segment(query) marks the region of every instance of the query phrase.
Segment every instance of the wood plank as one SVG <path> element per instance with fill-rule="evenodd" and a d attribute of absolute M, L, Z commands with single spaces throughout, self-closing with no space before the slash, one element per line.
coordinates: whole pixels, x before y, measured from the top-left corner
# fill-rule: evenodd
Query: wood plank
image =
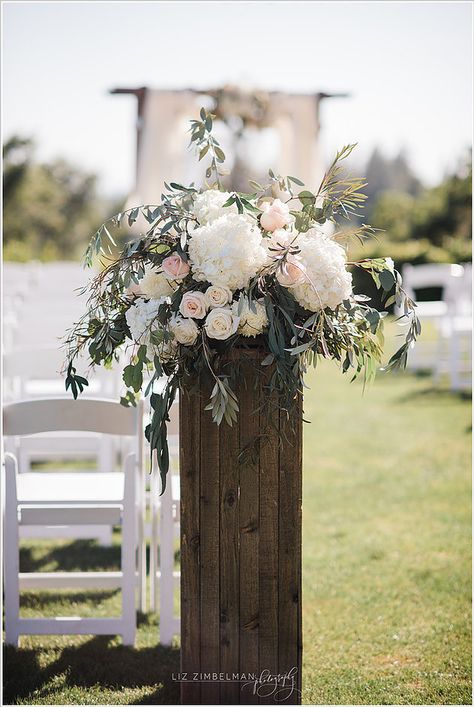
<path fill-rule="evenodd" d="M 220 574 L 219 570 L 220 498 L 219 449 L 219 427 L 212 421 L 211 411 L 201 410 L 201 458 L 200 497 L 201 579 L 201 671 L 205 674 L 220 673 L 220 639 L 219 596 Z M 205 681 L 201 685 L 201 704 L 218 704 L 220 689 L 218 682 Z M 207 404 L 213 385 L 208 383 L 202 385 L 203 395 L 203 405 Z"/>
<path fill-rule="evenodd" d="M 238 462 L 239 442 L 239 423 L 234 423 L 232 428 L 224 422 L 219 427 L 220 439 L 219 443 L 220 469 L 220 638 L 221 672 L 225 676 L 220 685 L 220 704 L 239 704 L 240 686 L 238 682 L 231 682 L 226 679 L 231 679 L 233 674 L 239 672 L 239 507 L 239 466 Z"/>
<path fill-rule="evenodd" d="M 260 385 L 255 386 L 255 371 L 249 363 L 241 366 L 238 396 L 241 413 L 239 417 L 240 439 L 240 449 L 244 454 L 240 464 L 240 490 L 239 503 L 240 549 L 239 565 L 240 581 L 240 674 L 258 674 L 259 660 L 259 507 L 259 467 L 257 449 L 246 449 L 254 443 L 259 430 Z M 255 696 L 249 686 L 241 685 L 240 698 L 241 704 L 255 704 Z"/>
<path fill-rule="evenodd" d="M 301 460 L 302 456 L 301 441 L 301 400 L 299 400 L 289 420 L 284 412 L 280 412 L 280 428 L 282 435 L 287 437 L 288 441 L 283 442 L 280 452 L 280 464 L 279 579 L 278 625 L 279 629 L 279 674 L 290 676 L 286 683 L 288 693 L 284 704 L 299 704 L 301 700 L 301 645 L 302 641 L 301 630 Z M 293 682 L 295 689 L 291 689 Z"/>
<path fill-rule="evenodd" d="M 259 674 L 266 670 L 272 675 L 278 675 L 278 611 L 279 583 L 278 568 L 279 556 L 278 552 L 279 530 L 279 440 L 278 435 L 279 425 L 278 400 L 275 394 L 270 397 L 264 386 L 261 394 L 269 397 L 271 416 L 274 420 L 275 427 L 269 426 L 268 412 L 263 408 L 260 414 L 260 428 L 268 435 L 262 442 L 259 461 L 260 525 L 259 582 L 260 627 L 259 625 Z M 259 704 L 275 704 L 272 689 L 260 687 Z M 272 371 L 268 370 L 263 386 L 268 384 Z"/>
<path fill-rule="evenodd" d="M 181 671 L 191 678 L 194 672 L 200 672 L 200 548 L 200 455 L 199 451 L 201 443 L 200 428 L 201 401 L 198 395 L 188 395 L 182 391 L 180 397 L 180 437 L 187 442 L 180 445 L 181 515 Z M 199 704 L 201 697 L 200 682 L 181 682 L 181 704 Z"/>

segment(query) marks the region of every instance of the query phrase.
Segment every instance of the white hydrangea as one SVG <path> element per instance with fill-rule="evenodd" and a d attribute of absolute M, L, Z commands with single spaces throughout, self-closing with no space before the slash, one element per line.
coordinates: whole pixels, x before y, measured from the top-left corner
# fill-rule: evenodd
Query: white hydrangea
<path fill-rule="evenodd" d="M 237 209 L 235 205 L 223 208 L 223 204 L 232 196 L 229 192 L 224 192 L 214 189 L 209 189 L 198 195 L 194 201 L 193 212 L 196 218 L 201 225 L 205 225 L 230 212 L 236 213 Z"/>
<path fill-rule="evenodd" d="M 159 272 L 151 266 L 145 266 L 145 275 L 140 281 L 138 286 L 139 292 L 142 296 L 152 299 L 157 299 L 172 295 L 174 291 L 174 289 L 163 273 Z"/>
<path fill-rule="evenodd" d="M 260 230 L 256 225 L 252 225 L 246 217 L 238 214 L 229 213 L 220 217 L 208 225 L 197 228 L 192 232 L 188 248 L 189 258 L 194 278 L 198 281 L 206 281 L 212 284 L 233 290 L 246 288 L 251 278 L 254 277 L 267 260 L 267 252 L 262 242 Z"/>
<path fill-rule="evenodd" d="M 150 332 L 149 328 L 151 324 L 156 317 L 161 304 L 167 301 L 167 298 L 153 299 L 149 301 L 140 298 L 135 300 L 134 304 L 130 307 L 126 313 L 126 320 L 133 340 L 140 343 L 148 344 L 150 341 Z"/>
<path fill-rule="evenodd" d="M 352 294 L 352 277 L 346 268 L 346 256 L 345 251 L 336 241 L 311 228 L 307 233 L 301 234 L 296 241 L 300 251 L 299 256 L 305 267 L 306 277 L 303 282 L 292 287 L 291 291 L 299 303 L 309 311 L 317 311 L 327 307 L 334 309 Z"/>
<path fill-rule="evenodd" d="M 240 301 L 233 304 L 232 309 L 235 315 L 240 316 L 238 333 L 246 337 L 254 337 L 262 333 L 268 327 L 268 319 L 265 307 L 263 303 L 259 301 L 252 300 L 253 311 L 246 296 L 241 295 Z"/>
<path fill-rule="evenodd" d="M 130 307 L 126 313 L 126 320 L 132 337 L 135 342 L 147 346 L 147 357 L 151 361 L 156 353 L 162 362 L 168 361 L 176 356 L 178 343 L 175 339 L 163 341 L 157 345 L 151 343 L 151 331 L 156 331 L 159 327 L 153 327 L 151 326 L 158 313 L 160 305 L 164 303 L 170 303 L 170 299 L 166 297 L 158 299 L 146 301 L 140 298 L 135 300 L 134 304 Z"/>

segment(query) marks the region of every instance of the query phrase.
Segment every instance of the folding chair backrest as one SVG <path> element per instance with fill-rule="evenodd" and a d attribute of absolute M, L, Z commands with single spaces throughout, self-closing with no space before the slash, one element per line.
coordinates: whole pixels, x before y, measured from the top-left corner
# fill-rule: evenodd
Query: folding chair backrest
<path fill-rule="evenodd" d="M 116 402 L 101 399 L 73 400 L 69 398 L 49 398 L 17 402 L 4 406 L 3 415 L 3 430 L 5 436 L 18 436 L 49 432 L 64 431 L 75 432 L 79 431 L 128 436 L 141 435 L 141 406 L 127 408 Z"/>
<path fill-rule="evenodd" d="M 4 400 L 9 402 L 17 400 L 46 397 L 57 397 L 64 394 L 64 378 L 60 371 L 64 368 L 65 352 L 59 345 L 55 347 L 25 348 L 14 348 L 6 352 L 3 357 L 5 391 Z M 76 364 L 78 373 L 85 376 L 88 380 L 90 385 L 84 392 L 85 397 L 117 398 L 121 383 L 117 370 L 110 370 L 100 367 L 89 370 L 87 362 L 80 357 Z"/>
<path fill-rule="evenodd" d="M 415 266 L 407 264 L 403 269 L 403 280 L 405 289 L 409 290 L 413 293 L 417 289 L 437 287 L 442 288 L 448 287 L 453 279 L 462 276 L 463 272 L 462 266 L 455 264 L 428 264 Z"/>
<path fill-rule="evenodd" d="M 10 351 L 5 354 L 3 360 L 4 377 L 9 378 L 20 377 L 24 380 L 41 379 L 51 379 L 59 377 L 61 369 L 64 363 L 65 353 L 58 347 L 44 347 L 31 349 L 25 348 Z"/>

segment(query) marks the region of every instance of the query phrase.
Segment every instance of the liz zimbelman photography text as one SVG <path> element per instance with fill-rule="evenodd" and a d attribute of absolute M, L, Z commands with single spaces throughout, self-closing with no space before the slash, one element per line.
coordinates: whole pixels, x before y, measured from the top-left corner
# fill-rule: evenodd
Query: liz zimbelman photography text
<path fill-rule="evenodd" d="M 258 673 L 250 673 L 208 672 L 181 672 L 172 674 L 172 680 L 179 682 L 220 683 L 224 683 L 235 682 L 242 683 L 242 690 L 251 690 L 253 694 L 262 697 L 274 696 L 279 701 L 283 701 L 289 698 L 296 692 L 300 692 L 296 685 L 297 667 L 294 667 L 284 673 L 275 674 L 266 669 Z"/>

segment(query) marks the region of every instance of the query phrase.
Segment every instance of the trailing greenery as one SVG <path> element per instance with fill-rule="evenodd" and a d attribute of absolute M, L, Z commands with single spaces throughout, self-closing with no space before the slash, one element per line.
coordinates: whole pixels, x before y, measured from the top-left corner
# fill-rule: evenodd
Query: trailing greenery
<path fill-rule="evenodd" d="M 273 365 L 268 392 L 278 391 L 280 408 L 289 410 L 304 387 L 303 375 L 322 358 L 335 359 L 344 371 L 371 381 L 382 364 L 384 312 L 376 311 L 364 294 L 353 295 L 345 266 L 345 254 L 336 241 L 346 242 L 348 235 L 363 242 L 376 231 L 364 223 L 347 233 L 340 225 L 360 215 L 365 199 L 363 179 L 348 175 L 343 165 L 356 145 L 347 145 L 338 152 L 315 192 L 309 191 L 297 177 L 277 175 L 270 169 L 266 183 L 250 182 L 252 193 L 226 192 L 219 207 L 223 234 L 238 237 L 248 232 L 248 240 L 258 232 L 257 256 L 264 259 L 253 270 L 252 255 L 241 267 L 252 274 L 245 279 L 236 265 L 223 264 L 224 253 L 218 252 L 206 255 L 206 273 L 221 273 L 216 282 L 210 274 L 204 278 L 192 256 L 192 246 L 200 243 L 196 234 L 205 231 L 208 217 L 198 216 L 200 199 L 211 198 L 205 209 L 215 208 L 215 196 L 219 197 L 225 155 L 212 133 L 214 116 L 202 109 L 199 119 L 191 121 L 190 139 L 200 158 L 210 160 L 205 174 L 209 181 L 204 190 L 169 182 L 158 204 L 138 206 L 117 214 L 101 226 L 91 240 L 84 259 L 88 267 L 98 255 L 104 267 L 88 287 L 87 311 L 66 337 L 67 357 L 67 384 L 75 397 L 87 383 L 76 376 L 74 362 L 85 351 L 93 364 L 112 365 L 124 348 L 129 360 L 122 374 L 127 390 L 121 401 L 124 405 L 134 404 L 140 394 L 151 395 L 152 418 L 146 434 L 152 451 L 157 453 L 164 488 L 169 463 L 166 436 L 168 414 L 179 386 L 192 389 L 201 375 L 210 376 L 214 384 L 208 408 L 215 422 L 233 425 L 238 411 L 238 401 L 233 391 L 239 366 L 228 364 L 233 347 L 251 348 L 258 343 L 269 352 L 262 365 Z M 405 340 L 383 368 L 389 370 L 405 366 L 409 349 L 421 330 L 413 302 L 405 295 L 399 274 L 390 258 L 360 259 L 349 264 L 369 274 L 387 307 L 396 302 L 407 322 Z M 332 279 L 339 276 L 345 293 L 332 303 L 312 276 L 304 257 L 302 239 L 308 236 L 307 247 L 325 247 Z M 135 223 L 140 216 L 148 225 L 146 232 L 125 245 L 118 258 L 114 256 L 114 229 Z M 213 285 L 227 298 L 223 306 L 208 305 L 206 298 Z M 131 317 L 147 317 L 151 306 L 152 316 L 138 333 L 132 330 Z M 222 287 L 222 283 L 237 275 L 246 286 Z M 336 231 L 332 239 L 327 238 L 319 228 L 332 222 Z M 284 227 L 274 228 L 270 209 L 276 208 Z M 164 394 L 155 391 L 155 383 L 164 376 L 167 380 Z M 159 294 L 144 287 L 151 274 Z M 194 315 L 185 309 L 187 297 L 193 298 Z M 212 329 L 211 319 L 220 316 L 219 329 Z M 183 274 L 167 272 L 169 261 Z M 180 338 L 178 326 L 187 326 L 185 338 Z M 303 283 L 307 289 L 298 294 L 297 285 Z M 217 251 L 232 247 L 219 245 Z M 279 193 L 284 201 L 272 198 Z"/>

